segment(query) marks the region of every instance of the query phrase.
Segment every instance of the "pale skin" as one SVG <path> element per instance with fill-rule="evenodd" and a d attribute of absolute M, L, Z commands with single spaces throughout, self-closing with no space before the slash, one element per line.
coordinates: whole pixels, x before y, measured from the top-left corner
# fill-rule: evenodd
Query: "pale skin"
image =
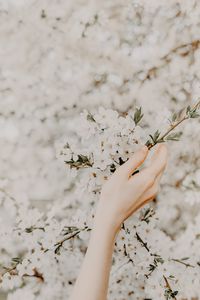
<path fill-rule="evenodd" d="M 123 222 L 140 208 L 155 198 L 156 194 L 158 193 L 160 180 L 167 163 L 167 148 L 164 144 L 155 147 L 156 149 L 149 165 L 136 174 L 132 176 L 135 170 L 140 167 L 147 157 L 149 151 L 146 145 L 131 156 L 128 161 L 118 168 L 115 172 L 102 187 L 100 198 L 97 207 L 93 226 L 86 254 L 73 290 L 70 300 L 106 300 L 107 296 L 112 258 L 115 240 Z"/>

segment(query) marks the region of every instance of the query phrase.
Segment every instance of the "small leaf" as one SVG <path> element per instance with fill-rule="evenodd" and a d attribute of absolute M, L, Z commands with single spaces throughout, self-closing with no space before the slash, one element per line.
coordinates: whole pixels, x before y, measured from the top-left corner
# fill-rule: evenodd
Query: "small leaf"
<path fill-rule="evenodd" d="M 149 140 L 144 144 L 148 147 L 152 145 L 152 142 Z"/>
<path fill-rule="evenodd" d="M 63 161 L 71 167 L 69 168 L 74 168 L 78 169 L 87 167 L 91 167 L 92 165 L 92 164 L 87 156 L 80 154 L 76 156 L 78 156 L 78 159 L 75 161 L 72 156 L 71 160 L 65 161 Z"/>
<path fill-rule="evenodd" d="M 25 228 L 25 232 L 28 233 L 30 233 L 34 230 L 32 226 L 31 227 Z"/>
<path fill-rule="evenodd" d="M 87 120 L 92 122 L 96 122 L 92 114 L 89 112 L 87 116 Z"/>
<path fill-rule="evenodd" d="M 188 106 L 186 110 L 187 115 L 191 110 L 191 106 Z"/>
<path fill-rule="evenodd" d="M 141 221 L 143 221 L 147 223 L 147 225 L 150 221 L 150 218 L 154 216 L 155 215 L 155 211 L 151 208 L 148 208 L 145 212 L 141 219 Z"/>
<path fill-rule="evenodd" d="M 174 113 L 172 116 L 172 122 L 175 122 L 176 121 L 178 117 L 177 113 Z"/>
<path fill-rule="evenodd" d="M 154 135 L 154 139 L 157 140 L 159 138 L 160 134 L 159 130 L 157 130 Z"/>
<path fill-rule="evenodd" d="M 197 111 L 199 108 L 199 106 L 194 107 L 196 108 L 191 108 L 189 105 L 186 110 L 186 113 L 189 118 L 196 118 L 200 117 L 200 115 Z"/>
<path fill-rule="evenodd" d="M 140 122 L 144 115 L 143 116 L 141 106 L 140 108 L 136 108 L 136 110 L 134 114 L 134 119 L 135 125 L 138 125 L 139 121 Z"/>
<path fill-rule="evenodd" d="M 167 141 L 171 141 L 169 140 L 174 141 L 179 141 L 179 140 L 183 133 L 181 132 L 176 132 L 178 133 L 173 133 L 168 135 L 166 138 Z"/>
<path fill-rule="evenodd" d="M 160 134 L 159 130 L 158 130 L 153 134 L 155 135 L 149 135 L 152 140 L 155 145 L 158 141 Z"/>
<path fill-rule="evenodd" d="M 55 248 L 54 252 L 55 254 L 60 255 L 61 245 L 59 245 Z"/>
<path fill-rule="evenodd" d="M 157 143 L 164 143 L 165 141 L 165 140 L 161 138 L 157 140 Z"/>
<path fill-rule="evenodd" d="M 80 154 L 79 153 L 77 161 L 83 163 L 90 161 L 89 160 L 87 156 Z"/>
<path fill-rule="evenodd" d="M 12 262 L 14 262 L 18 264 L 21 264 L 22 263 L 22 259 L 18 257 L 14 257 L 16 258 L 12 258 Z"/>
<path fill-rule="evenodd" d="M 200 117 L 200 114 L 195 111 L 191 113 L 190 117 L 192 118 L 196 118 Z"/>
<path fill-rule="evenodd" d="M 68 142 L 64 145 L 64 147 L 62 148 L 66 149 L 70 149 L 70 146 Z"/>

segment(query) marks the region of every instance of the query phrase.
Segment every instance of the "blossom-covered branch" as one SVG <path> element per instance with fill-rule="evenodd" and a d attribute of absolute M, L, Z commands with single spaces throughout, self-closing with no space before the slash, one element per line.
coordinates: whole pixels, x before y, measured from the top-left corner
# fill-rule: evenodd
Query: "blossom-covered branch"
<path fill-rule="evenodd" d="M 175 129 L 182 123 L 187 120 L 192 118 L 196 118 L 200 116 L 200 115 L 198 112 L 199 107 L 200 105 L 200 101 L 198 101 L 193 107 L 189 106 L 178 114 L 173 114 L 170 126 L 168 130 L 163 134 L 161 135 L 160 131 L 158 130 L 153 134 L 155 135 L 150 135 L 150 137 L 151 139 L 146 142 L 146 144 L 150 150 L 153 146 L 154 146 L 159 143 L 162 143 L 168 141 L 177 141 L 182 134 L 181 132 L 171 134 L 171 132 Z"/>
<path fill-rule="evenodd" d="M 150 139 L 147 140 L 146 144 L 148 147 L 150 149 L 159 143 L 163 143 L 169 141 L 178 141 L 183 132 L 172 133 L 180 124 L 189 119 L 196 118 L 200 116 L 198 111 L 200 104 L 199 100 L 193 107 L 189 106 L 185 109 L 182 110 L 178 113 L 174 113 L 170 122 L 170 127 L 162 134 L 158 129 L 154 134 L 150 134 Z M 77 153 L 77 159 L 74 159 L 74 155 L 68 142 L 67 142 L 63 149 L 69 149 L 71 152 L 71 156 L 70 160 L 65 160 L 65 163 L 71 167 L 77 169 L 84 168 L 93 167 L 94 163 L 93 158 L 84 154 Z M 137 126 L 144 116 L 142 112 L 141 108 L 135 110 L 134 119 L 135 126 Z M 121 165 L 126 161 L 119 157 L 118 162 L 115 159 L 110 165 L 110 171 L 113 172 L 116 170 L 116 164 Z M 87 121 L 98 124 L 94 117 L 91 113 L 87 113 Z M 65 155 L 63 150 L 60 155 Z M 105 129 L 100 129 L 103 130 Z"/>

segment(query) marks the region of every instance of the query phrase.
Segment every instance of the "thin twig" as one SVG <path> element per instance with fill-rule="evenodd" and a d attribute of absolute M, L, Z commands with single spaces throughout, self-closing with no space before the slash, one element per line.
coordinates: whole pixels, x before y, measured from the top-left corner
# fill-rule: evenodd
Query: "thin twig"
<path fill-rule="evenodd" d="M 148 147 L 149 150 L 153 147 L 160 141 L 164 141 L 164 140 L 169 134 L 170 133 L 177 127 L 186 120 L 190 119 L 189 115 L 188 115 L 185 113 L 178 121 L 173 124 L 171 124 L 170 128 L 161 136 L 159 138 L 157 142 L 149 144 Z M 200 105 L 200 99 L 192 108 L 191 106 L 191 110 L 194 111 L 198 109 Z"/>
<path fill-rule="evenodd" d="M 8 273 L 11 275 L 16 275 L 17 273 L 13 271 L 16 271 L 16 269 L 19 263 L 16 264 L 12 267 L 8 268 L 4 268 L 7 269 L 2 273 L 0 275 L 0 281 L 1 281 L 3 276 Z"/>
<path fill-rule="evenodd" d="M 168 290 L 173 293 L 173 291 L 171 287 L 167 278 L 163 275 L 164 281 L 165 279 L 166 288 L 170 289 Z M 176 296 L 173 296 L 173 299 L 176 300 L 177 300 Z"/>
<path fill-rule="evenodd" d="M 33 277 L 38 279 L 42 282 L 44 282 L 44 278 L 42 273 L 40 273 L 35 267 L 33 270 L 34 274 L 28 274 L 26 273 L 21 276 L 24 277 Z"/>
<path fill-rule="evenodd" d="M 69 236 L 64 238 L 60 241 L 53 245 L 56 246 L 60 246 L 58 245 L 62 246 L 64 242 L 68 240 L 73 238 L 81 232 L 81 230 L 78 230 L 78 231 Z"/>
<path fill-rule="evenodd" d="M 149 252 L 150 252 L 149 247 L 148 249 L 147 243 L 144 242 L 137 232 L 136 233 L 136 237 L 137 239 L 145 249 Z"/>
<path fill-rule="evenodd" d="M 182 260 L 176 259 L 171 259 L 172 261 L 185 265 L 187 267 L 195 268 L 195 266 L 188 263 L 183 262 Z"/>

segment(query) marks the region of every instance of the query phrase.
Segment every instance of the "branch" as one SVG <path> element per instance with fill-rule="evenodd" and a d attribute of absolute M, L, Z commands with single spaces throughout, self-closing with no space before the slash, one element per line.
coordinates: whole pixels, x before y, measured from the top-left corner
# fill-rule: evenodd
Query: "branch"
<path fill-rule="evenodd" d="M 150 138 L 146 143 L 146 147 L 147 146 L 149 150 L 156 145 L 156 144 L 165 142 L 171 140 L 176 141 L 180 138 L 180 133 L 176 133 L 172 134 L 170 133 L 175 129 L 182 123 L 187 120 L 192 118 L 196 118 L 200 116 L 197 112 L 199 108 L 200 104 L 200 100 L 192 107 L 188 106 L 185 110 L 184 108 L 185 114 L 181 117 L 182 112 L 176 115 L 176 114 L 173 115 L 171 123 L 169 128 L 168 129 L 162 136 L 158 129 L 153 135 L 149 134 Z M 91 159 L 91 158 L 85 155 L 79 154 L 77 160 L 74 160 L 73 156 L 73 152 L 70 160 L 64 162 L 71 167 L 69 168 L 75 168 L 78 170 L 82 168 L 88 168 L 93 167 L 94 162 Z M 120 157 L 118 162 L 113 159 L 113 164 L 112 162 L 109 166 L 111 174 L 112 173 L 114 173 L 116 169 L 116 165 L 121 165 L 126 162 Z M 134 116 L 134 120 L 136 125 L 139 123 L 143 116 L 141 109 L 141 108 L 137 109 Z M 91 119 L 95 121 L 93 118 L 91 114 L 90 113 L 89 117 L 90 121 Z M 65 148 L 70 148 L 69 144 L 66 144 Z"/>
<path fill-rule="evenodd" d="M 164 281 L 165 279 L 166 288 L 165 292 L 165 296 L 167 300 L 173 298 L 171 299 L 177 300 L 176 295 L 179 293 L 176 291 L 173 292 L 172 288 L 171 287 L 167 278 L 163 275 Z"/>
<path fill-rule="evenodd" d="M 149 252 L 151 251 L 149 249 L 147 243 L 144 242 L 137 232 L 136 233 L 136 237 L 137 239 L 144 248 Z"/>
<path fill-rule="evenodd" d="M 79 229 L 73 233 L 71 235 L 67 236 L 61 240 L 54 244 L 55 248 L 54 252 L 56 253 L 54 254 L 59 254 L 60 252 L 61 247 L 63 246 L 64 242 L 73 238 L 78 235 L 81 231 L 89 231 L 92 229 L 88 228 L 88 226 L 83 227 L 85 228 Z M 46 252 L 50 249 L 46 249 L 45 252 Z"/>
<path fill-rule="evenodd" d="M 172 261 L 185 265 L 187 267 L 195 268 L 195 266 L 188 263 L 185 263 L 184 261 L 177 259 L 171 259 Z"/>
<path fill-rule="evenodd" d="M 194 40 L 188 43 L 182 44 L 176 47 L 171 49 L 168 53 L 161 57 L 160 60 L 161 61 L 160 65 L 154 66 L 149 69 L 149 71 L 148 69 L 145 77 L 142 81 L 142 85 L 147 79 L 152 79 L 150 78 L 155 77 L 157 71 L 166 66 L 172 59 L 170 56 L 172 56 L 172 54 L 176 54 L 176 53 L 181 50 L 184 51 L 178 54 L 183 57 L 184 57 L 190 53 L 195 51 L 199 48 L 200 44 L 200 40 L 198 39 L 196 40 Z M 135 76 L 139 75 L 142 71 L 142 70 L 133 75 Z"/>
<path fill-rule="evenodd" d="M 166 141 L 165 138 L 169 137 L 169 134 L 182 123 L 187 120 L 191 118 L 195 118 L 200 116 L 199 115 L 197 112 L 197 111 L 199 108 L 200 104 L 200 100 L 192 107 L 188 106 L 185 111 L 185 114 L 179 118 L 177 121 L 177 117 L 175 114 L 175 121 L 172 122 L 169 128 L 161 137 L 159 131 L 155 131 L 157 132 L 153 135 L 154 136 L 150 135 L 151 139 L 146 142 L 146 146 L 147 146 L 149 150 L 156 145 L 156 144 L 165 142 Z M 174 140 L 172 137 L 170 138 Z"/>
<path fill-rule="evenodd" d="M 30 275 L 31 274 L 23 274 L 22 278 L 23 277 L 32 277 L 37 278 L 42 282 L 44 282 L 44 278 L 42 273 L 40 273 L 35 267 L 33 270 L 34 274 Z"/>

